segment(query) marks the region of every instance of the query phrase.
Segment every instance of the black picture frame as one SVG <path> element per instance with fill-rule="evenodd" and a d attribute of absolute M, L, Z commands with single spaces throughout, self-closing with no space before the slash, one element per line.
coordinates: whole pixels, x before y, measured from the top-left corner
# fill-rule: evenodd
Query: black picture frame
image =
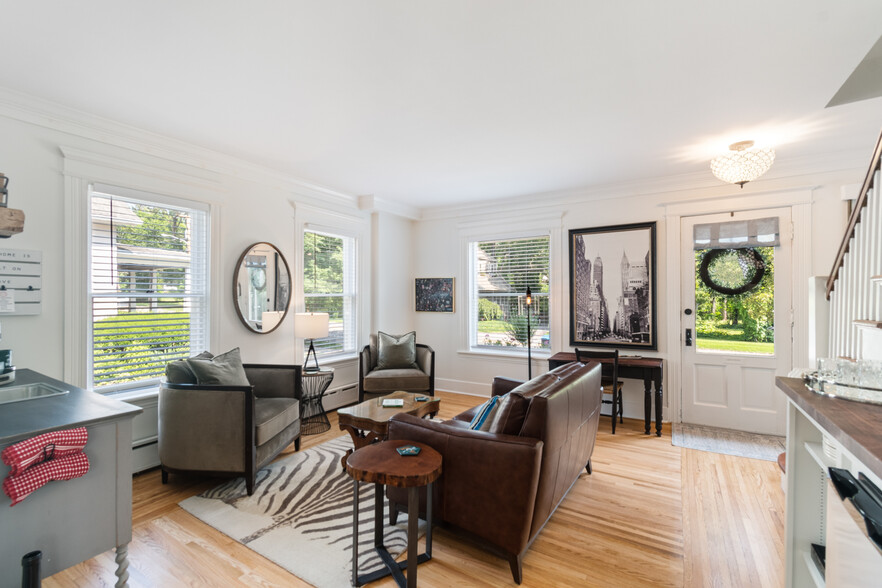
<path fill-rule="evenodd" d="M 646 222 L 569 230 L 570 332 L 570 345 L 576 347 L 634 348 L 650 350 L 657 350 L 656 259 L 656 222 Z"/>
<path fill-rule="evenodd" d="M 454 278 L 415 278 L 415 310 L 418 312 L 434 312 L 451 313 L 455 312 L 455 286 Z"/>

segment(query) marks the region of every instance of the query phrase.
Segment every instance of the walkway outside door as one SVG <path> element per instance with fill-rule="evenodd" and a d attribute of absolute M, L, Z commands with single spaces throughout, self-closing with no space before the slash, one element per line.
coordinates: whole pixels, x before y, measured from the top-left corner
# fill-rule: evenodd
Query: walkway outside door
<path fill-rule="evenodd" d="M 688 423 L 762 433 L 783 435 L 785 430 L 785 402 L 773 383 L 776 375 L 786 375 L 791 367 L 792 326 L 791 295 L 791 209 L 782 208 L 681 218 L 681 343 L 682 421 Z M 778 246 L 769 246 L 770 229 L 775 217 L 779 228 Z M 732 249 L 724 249 L 729 244 L 736 243 L 746 226 L 749 242 L 734 244 Z"/>

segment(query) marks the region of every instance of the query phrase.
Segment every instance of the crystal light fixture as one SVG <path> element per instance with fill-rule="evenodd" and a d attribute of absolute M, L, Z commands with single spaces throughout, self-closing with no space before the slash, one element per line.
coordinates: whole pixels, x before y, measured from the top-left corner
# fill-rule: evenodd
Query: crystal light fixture
<path fill-rule="evenodd" d="M 730 151 L 726 154 L 713 158 L 710 164 L 712 173 L 722 181 L 740 185 L 743 189 L 744 184 L 761 176 L 769 170 L 775 158 L 775 151 L 770 148 L 756 148 L 753 141 L 742 141 L 734 143 L 729 146 Z"/>

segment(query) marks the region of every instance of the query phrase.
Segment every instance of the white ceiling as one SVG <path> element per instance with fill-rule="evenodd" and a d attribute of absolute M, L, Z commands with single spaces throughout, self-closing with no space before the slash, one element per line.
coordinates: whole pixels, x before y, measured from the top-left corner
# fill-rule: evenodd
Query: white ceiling
<path fill-rule="evenodd" d="M 222 152 L 349 193 L 428 207 L 706 171 L 710 157 L 736 139 L 769 140 L 778 148 L 778 164 L 852 150 L 870 155 L 882 120 L 880 99 L 823 109 L 880 36 L 881 0 L 616 1 L 451 0 L 311 1 L 154 0 L 147 2 L 108 0 L 0 0 L 0 86 Z"/>

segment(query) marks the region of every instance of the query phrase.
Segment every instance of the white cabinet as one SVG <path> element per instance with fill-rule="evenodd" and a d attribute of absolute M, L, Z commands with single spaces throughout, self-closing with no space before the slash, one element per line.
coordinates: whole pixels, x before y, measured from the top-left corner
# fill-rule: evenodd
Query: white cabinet
<path fill-rule="evenodd" d="M 862 519 L 847 514 L 849 510 L 857 515 L 850 503 L 843 503 L 829 480 L 828 467 L 837 467 L 849 470 L 856 478 L 861 473 L 882 488 L 880 476 L 882 449 L 882 407 L 820 396 L 806 389 L 800 380 L 779 377 L 777 386 L 788 395 L 786 483 L 786 548 L 787 586 L 796 588 L 829 586 L 837 587 L 874 585 L 882 575 L 882 552 L 867 538 Z M 810 555 L 812 543 L 826 546 L 826 576 Z"/>

